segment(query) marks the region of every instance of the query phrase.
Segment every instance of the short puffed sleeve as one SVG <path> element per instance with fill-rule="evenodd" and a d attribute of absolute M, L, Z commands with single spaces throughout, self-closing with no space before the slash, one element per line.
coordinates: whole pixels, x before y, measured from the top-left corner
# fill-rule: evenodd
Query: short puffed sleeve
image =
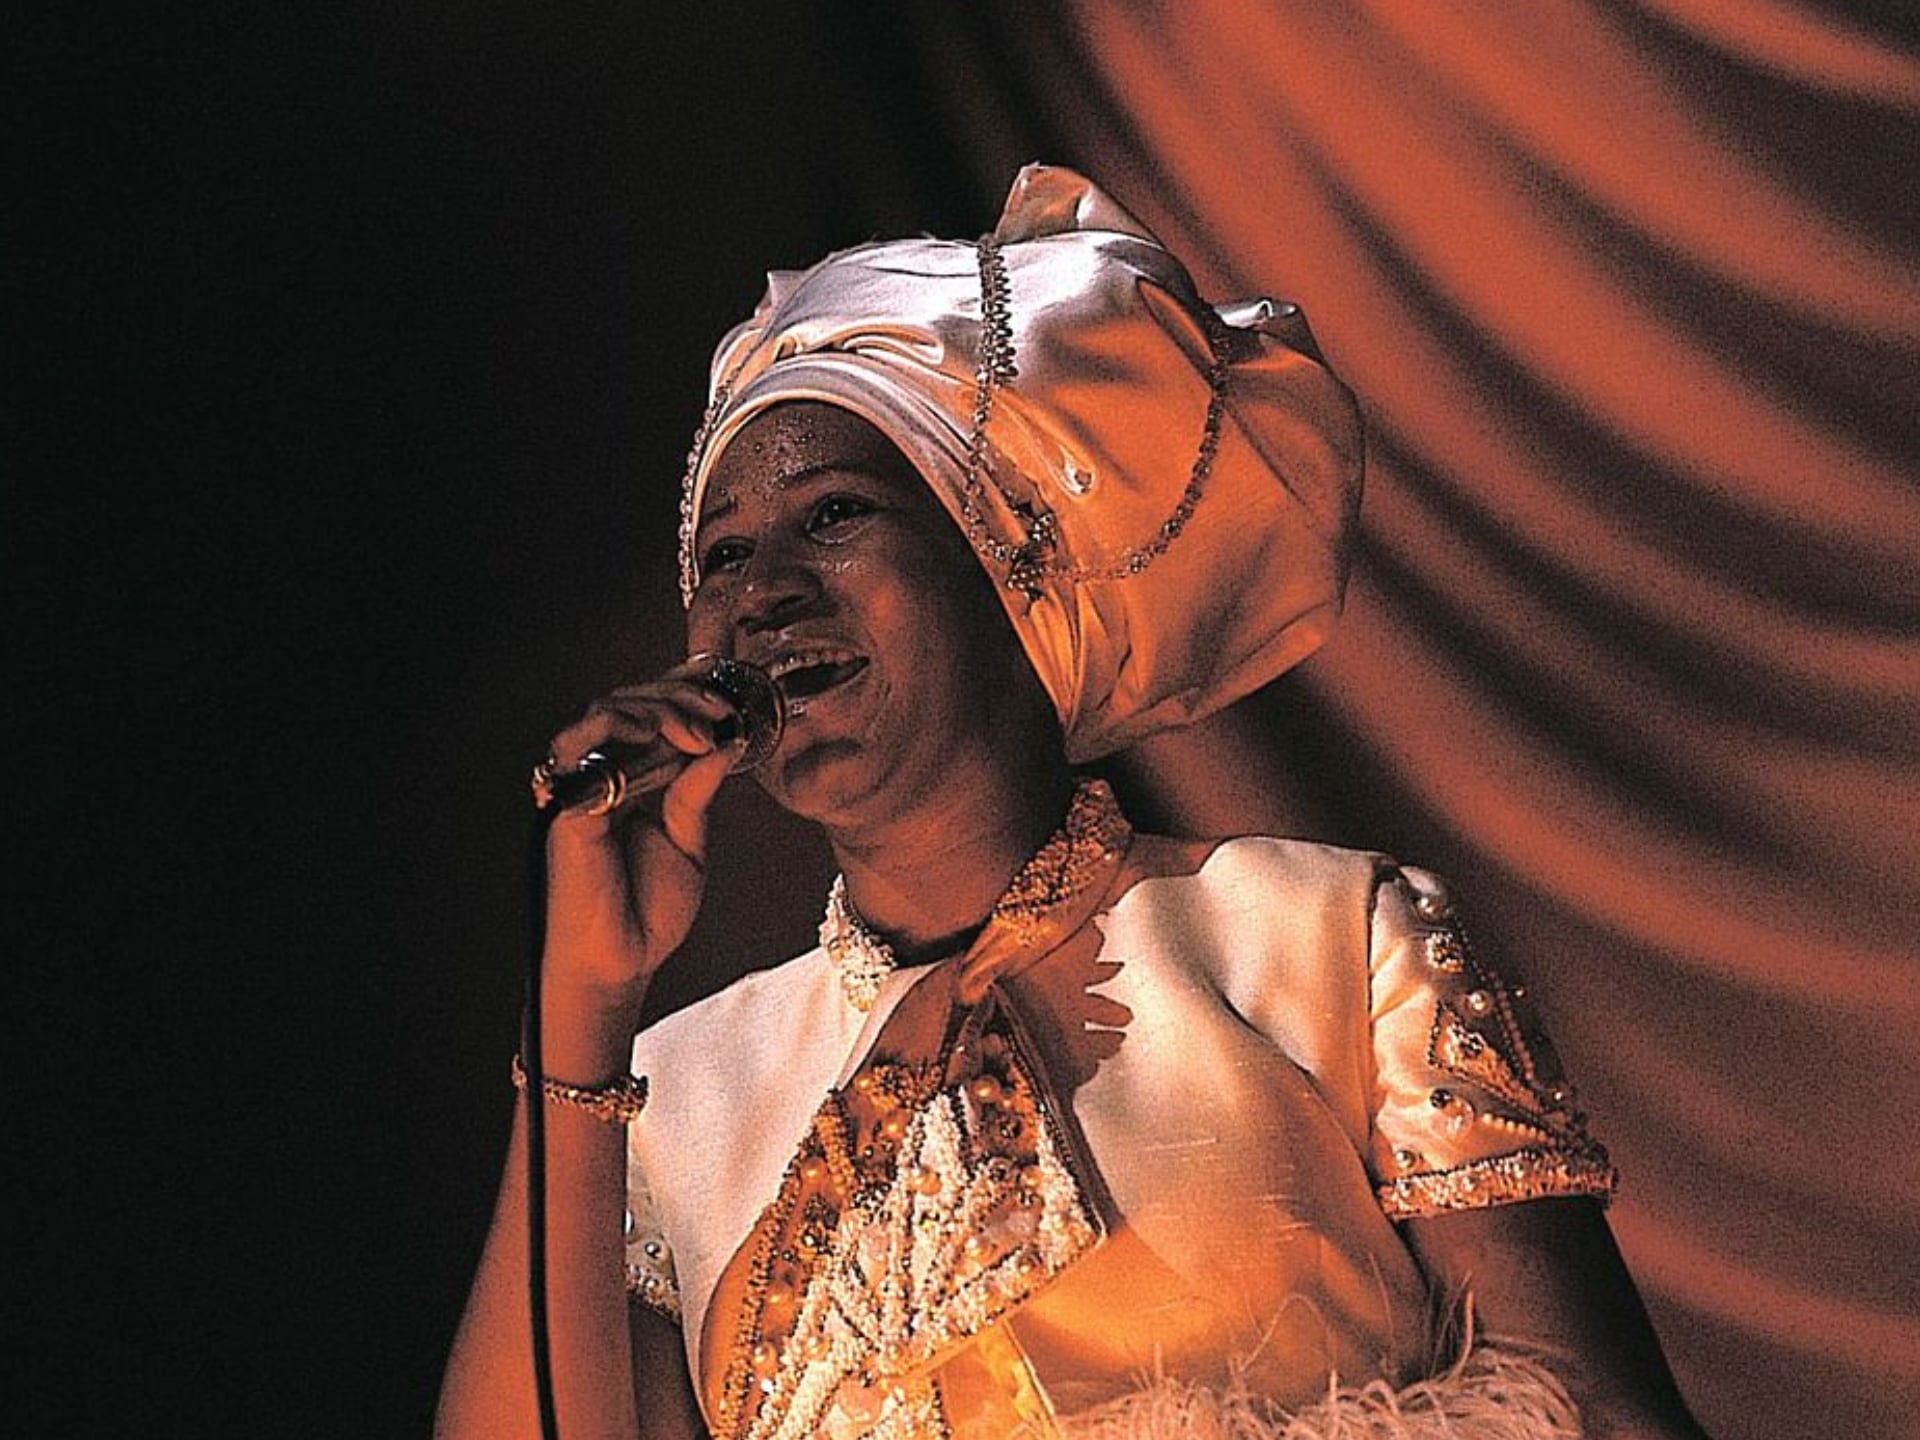
<path fill-rule="evenodd" d="M 1611 1197 L 1618 1178 L 1603 1147 L 1591 1138 L 1552 1051 L 1523 1012 L 1524 991 L 1506 985 L 1469 947 L 1443 882 L 1425 871 L 1403 867 L 1386 871 L 1376 892 L 1371 937 L 1371 1025 L 1375 1066 L 1370 1164 L 1382 1208 L 1396 1220 L 1554 1196 Z"/>
<path fill-rule="evenodd" d="M 661 1225 L 651 1188 L 630 1135 L 628 1152 L 625 1230 L 625 1272 L 628 1295 L 679 1324 L 681 1317 L 681 1303 L 672 1252 Z"/>

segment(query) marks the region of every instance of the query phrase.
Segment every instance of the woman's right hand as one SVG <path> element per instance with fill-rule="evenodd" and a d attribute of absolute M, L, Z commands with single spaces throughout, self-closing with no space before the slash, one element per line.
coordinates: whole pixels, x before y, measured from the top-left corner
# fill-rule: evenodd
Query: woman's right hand
<path fill-rule="evenodd" d="M 547 1073 L 589 1085 L 622 1071 L 650 978 L 685 939 L 700 904 L 704 884 L 708 810 L 744 741 L 715 746 L 713 726 L 733 713 L 729 703 L 692 679 L 685 665 L 652 682 L 621 688 L 590 706 L 582 718 L 553 737 L 551 751 L 556 772 L 572 769 L 589 751 L 611 745 L 641 748 L 664 742 L 690 761 L 663 791 L 632 797 L 606 816 L 570 811 L 554 817 L 548 839 L 549 887 L 542 988 Z"/>

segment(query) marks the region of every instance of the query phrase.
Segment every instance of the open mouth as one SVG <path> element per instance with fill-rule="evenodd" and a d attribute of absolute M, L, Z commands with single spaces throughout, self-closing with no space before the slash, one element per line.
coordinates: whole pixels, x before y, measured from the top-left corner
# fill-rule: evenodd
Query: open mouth
<path fill-rule="evenodd" d="M 820 649 L 793 652 L 779 657 L 767 666 L 768 673 L 789 703 L 803 702 L 845 683 L 867 667 L 867 659 L 847 651 Z"/>

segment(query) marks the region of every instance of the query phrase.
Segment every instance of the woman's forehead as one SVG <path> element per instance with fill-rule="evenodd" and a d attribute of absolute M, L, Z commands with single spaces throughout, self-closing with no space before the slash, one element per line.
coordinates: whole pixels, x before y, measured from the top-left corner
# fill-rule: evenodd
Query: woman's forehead
<path fill-rule="evenodd" d="M 792 401 L 770 407 L 748 420 L 714 463 L 702 503 L 702 523 L 736 506 L 747 493 L 770 499 L 824 472 L 856 472 L 880 481 L 920 489 L 922 483 L 910 462 L 878 428 L 848 410 L 818 402 Z"/>

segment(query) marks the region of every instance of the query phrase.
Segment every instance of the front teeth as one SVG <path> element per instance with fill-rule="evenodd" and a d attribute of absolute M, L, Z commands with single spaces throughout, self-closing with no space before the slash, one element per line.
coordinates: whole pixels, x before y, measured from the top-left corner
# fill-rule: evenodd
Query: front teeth
<path fill-rule="evenodd" d="M 788 675 L 800 670 L 815 667 L 850 663 L 855 657 L 849 652 L 822 649 L 799 651 L 780 656 L 767 666 L 767 673 L 776 683 Z"/>

